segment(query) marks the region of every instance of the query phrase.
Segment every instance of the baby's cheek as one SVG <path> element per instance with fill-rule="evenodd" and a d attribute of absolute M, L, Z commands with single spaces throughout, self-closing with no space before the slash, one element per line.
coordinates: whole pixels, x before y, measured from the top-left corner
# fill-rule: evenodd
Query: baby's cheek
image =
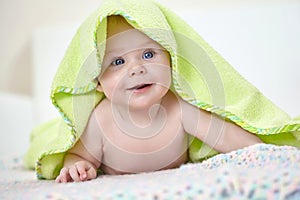
<path fill-rule="evenodd" d="M 103 88 L 103 92 L 105 93 L 106 97 L 111 98 L 114 96 L 116 96 L 118 93 L 119 88 L 121 88 L 123 84 L 124 85 L 123 81 L 124 77 L 121 75 L 118 74 L 114 75 L 107 75 L 103 76 L 101 83 L 101 84 Z"/>

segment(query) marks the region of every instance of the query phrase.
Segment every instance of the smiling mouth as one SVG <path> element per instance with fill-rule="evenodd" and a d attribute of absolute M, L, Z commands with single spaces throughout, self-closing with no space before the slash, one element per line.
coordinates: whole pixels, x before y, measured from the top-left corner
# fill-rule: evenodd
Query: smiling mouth
<path fill-rule="evenodd" d="M 138 85 L 137 85 L 128 89 L 129 90 L 139 90 L 150 86 L 154 84 L 140 84 Z"/>

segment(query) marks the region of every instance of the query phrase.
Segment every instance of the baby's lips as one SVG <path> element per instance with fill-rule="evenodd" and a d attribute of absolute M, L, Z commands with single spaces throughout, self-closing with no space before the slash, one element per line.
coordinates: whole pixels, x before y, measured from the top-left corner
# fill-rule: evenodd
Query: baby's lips
<path fill-rule="evenodd" d="M 141 84 L 139 84 L 135 86 L 128 88 L 128 90 L 135 90 L 144 88 L 153 85 L 150 83 L 151 84 L 145 83 Z"/>

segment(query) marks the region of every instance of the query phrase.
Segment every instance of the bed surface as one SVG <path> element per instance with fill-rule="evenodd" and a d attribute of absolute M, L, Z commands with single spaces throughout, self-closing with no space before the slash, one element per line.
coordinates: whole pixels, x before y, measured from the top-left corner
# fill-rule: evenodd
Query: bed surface
<path fill-rule="evenodd" d="M 131 175 L 109 176 L 99 176 L 97 179 L 80 183 L 72 183 L 58 184 L 53 181 L 43 180 L 37 180 L 34 171 L 24 169 L 22 165 L 22 160 L 20 156 L 12 156 L 0 159 L 0 173 L 1 177 L 0 186 L 0 199 L 97 199 L 101 198 L 106 199 L 214 199 L 300 199 L 300 150 L 293 147 L 284 146 L 280 147 L 272 145 L 262 144 L 252 146 L 226 154 L 220 154 L 201 163 L 193 164 L 186 164 L 177 169 Z"/>

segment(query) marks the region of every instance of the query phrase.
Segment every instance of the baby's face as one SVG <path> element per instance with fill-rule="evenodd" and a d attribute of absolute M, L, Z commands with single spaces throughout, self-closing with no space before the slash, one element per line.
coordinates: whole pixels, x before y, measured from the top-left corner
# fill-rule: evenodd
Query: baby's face
<path fill-rule="evenodd" d="M 171 82 L 171 77 L 170 58 L 168 53 L 164 48 L 144 34 L 136 29 L 133 29 L 124 19 L 120 21 L 119 18 L 119 23 L 108 23 L 108 31 L 105 54 L 102 65 L 102 72 L 98 79 L 100 83 L 99 90 L 103 92 L 109 100 L 116 104 L 127 105 L 131 107 L 141 108 L 153 105 L 154 104 L 159 103 L 163 96 L 168 92 Z"/>

